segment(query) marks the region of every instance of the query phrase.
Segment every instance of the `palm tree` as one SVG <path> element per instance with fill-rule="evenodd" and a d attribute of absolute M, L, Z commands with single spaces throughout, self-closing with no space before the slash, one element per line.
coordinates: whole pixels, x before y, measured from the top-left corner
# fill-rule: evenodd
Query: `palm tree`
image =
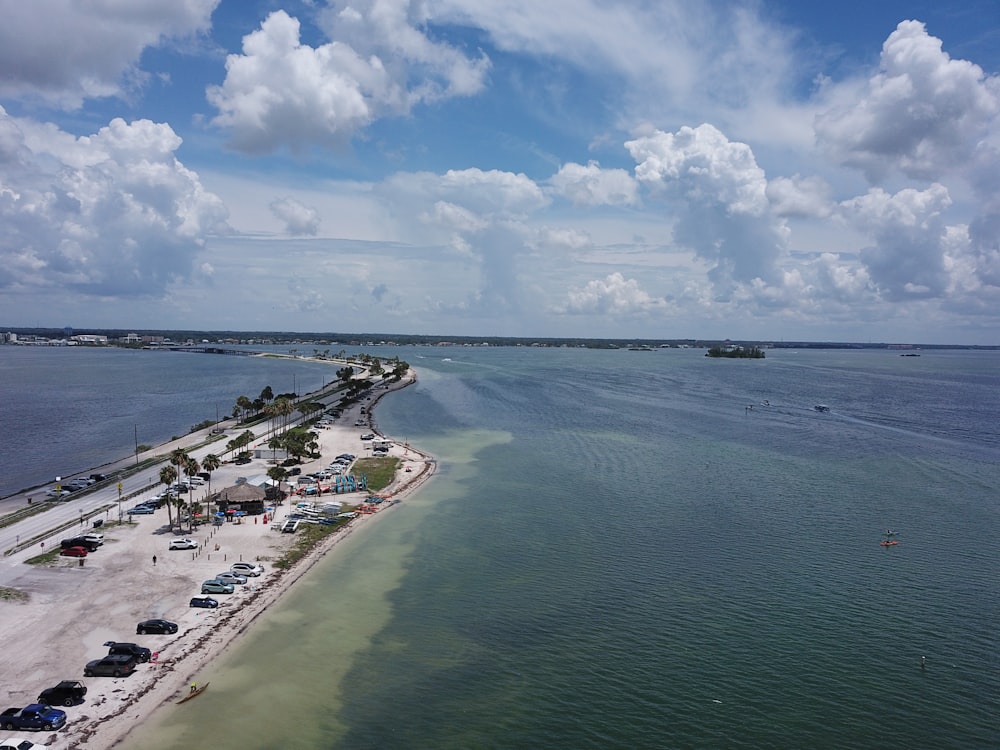
<path fill-rule="evenodd" d="M 202 469 L 209 475 L 208 484 L 208 495 L 210 499 L 212 494 L 211 487 L 211 474 L 221 466 L 221 459 L 216 455 L 210 453 L 203 457 L 202 462 Z"/>
<path fill-rule="evenodd" d="M 185 472 L 185 468 L 190 457 L 186 450 L 182 448 L 176 448 L 171 452 L 169 462 L 175 469 L 175 474 L 178 479 Z M 184 501 L 179 492 L 176 497 L 175 504 L 178 510 L 178 520 L 180 517 L 180 511 Z M 173 524 L 171 519 L 171 529 Z M 190 492 L 190 485 L 188 489 Z"/>
<path fill-rule="evenodd" d="M 252 402 L 246 395 L 241 395 L 236 402 L 236 406 L 240 411 L 241 415 L 241 419 L 245 420 L 248 413 L 252 406 Z"/>
<path fill-rule="evenodd" d="M 274 487 L 277 489 L 280 484 L 288 475 L 287 471 L 284 467 L 278 466 L 271 466 L 267 472 L 267 476 L 274 481 Z M 277 502 L 280 502 L 280 494 Z"/>
<path fill-rule="evenodd" d="M 272 460 L 276 461 L 276 451 L 284 446 L 284 440 L 282 436 L 278 435 L 273 435 L 266 444 L 268 448 L 272 449 Z"/>
<path fill-rule="evenodd" d="M 177 480 L 177 470 L 172 466 L 168 465 L 161 468 L 159 475 L 160 482 L 167 486 L 169 491 L 169 487 Z M 171 529 L 173 526 L 171 502 L 171 497 L 169 493 L 165 500 L 168 511 L 168 522 Z"/>
<path fill-rule="evenodd" d="M 295 411 L 295 405 L 292 400 L 286 397 L 282 397 L 275 400 L 274 405 L 278 415 L 282 416 L 283 420 L 282 429 L 287 428 L 287 417 Z"/>
<path fill-rule="evenodd" d="M 201 470 L 201 466 L 195 458 L 188 456 L 184 464 L 183 469 L 184 474 L 190 479 L 192 477 L 198 474 Z"/>

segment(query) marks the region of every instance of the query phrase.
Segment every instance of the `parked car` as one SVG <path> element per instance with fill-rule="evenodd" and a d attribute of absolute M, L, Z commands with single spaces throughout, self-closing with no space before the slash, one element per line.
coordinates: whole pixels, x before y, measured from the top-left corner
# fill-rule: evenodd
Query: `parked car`
<path fill-rule="evenodd" d="M 109 655 L 129 655 L 138 662 L 145 663 L 150 661 L 152 654 L 150 649 L 131 642 L 110 642 L 106 644 L 109 648 Z"/>
<path fill-rule="evenodd" d="M 119 654 L 115 655 L 109 655 L 102 658 L 88 662 L 84 669 L 84 677 L 99 676 L 119 677 L 131 675 L 135 671 L 137 664 L 135 657 L 126 654 Z"/>
<path fill-rule="evenodd" d="M 66 722 L 66 713 L 60 709 L 56 709 L 46 704 L 31 704 L 22 708 L 7 708 L 0 716 L 0 727 L 7 730 L 42 730 L 49 731 L 61 728 Z"/>
<path fill-rule="evenodd" d="M 193 608 L 216 608 L 219 606 L 219 602 L 213 598 L 204 596 L 202 597 L 195 597 L 190 600 L 189 606 Z"/>
<path fill-rule="evenodd" d="M 27 738 L 12 736 L 0 741 L 0 750 L 46 750 L 47 746 L 33 742 Z"/>
<path fill-rule="evenodd" d="M 360 439 L 364 441 L 374 440 L 376 436 L 374 434 L 368 433 L 370 434 L 362 435 Z"/>
<path fill-rule="evenodd" d="M 231 594 L 234 592 L 234 588 L 233 584 L 225 583 L 215 579 L 211 579 L 203 582 L 201 589 L 201 594 L 216 594 L 220 593 L 227 594 Z"/>
<path fill-rule="evenodd" d="M 95 552 L 101 545 L 101 543 L 90 540 L 83 536 L 82 536 L 61 540 L 60 547 L 64 549 L 71 547 L 84 547 L 89 552 Z"/>
<path fill-rule="evenodd" d="M 264 571 L 263 566 L 254 563 L 244 562 L 237 562 L 232 565 L 230 570 L 235 573 L 246 576 L 255 577 L 262 575 Z"/>
<path fill-rule="evenodd" d="M 71 706 L 83 701 L 87 692 L 87 687 L 78 681 L 65 680 L 52 687 L 44 689 L 37 698 L 37 702 L 41 704 Z"/>
<path fill-rule="evenodd" d="M 127 514 L 132 515 L 137 515 L 154 514 L 156 510 L 152 507 L 144 505 L 138 505 L 127 510 Z"/>
<path fill-rule="evenodd" d="M 151 634 L 173 634 L 178 632 L 178 624 L 162 619 L 148 619 L 137 624 L 136 633 L 140 635 Z"/>
<path fill-rule="evenodd" d="M 198 549 L 199 543 L 189 538 L 184 538 L 180 539 L 174 539 L 169 542 L 169 550 L 187 550 Z"/>
<path fill-rule="evenodd" d="M 71 494 L 70 490 L 62 489 L 52 489 L 46 492 L 46 496 L 56 498 L 60 498 L 65 497 Z"/>
<path fill-rule="evenodd" d="M 59 554 L 63 556 L 81 558 L 87 557 L 89 551 L 85 548 L 80 546 L 75 546 L 62 549 Z"/>
<path fill-rule="evenodd" d="M 157 509 L 163 506 L 166 502 L 174 497 L 174 494 L 169 492 L 165 492 L 155 495 L 139 504 L 140 505 Z"/>
<path fill-rule="evenodd" d="M 96 545 L 101 547 L 104 543 L 104 535 L 101 533 L 92 532 L 83 535 L 79 538 Z"/>
<path fill-rule="evenodd" d="M 217 574 L 215 580 L 232 585 L 243 585 L 248 581 L 246 576 L 228 571 Z"/>
<path fill-rule="evenodd" d="M 337 456 L 336 459 L 343 459 L 348 461 L 352 461 L 357 457 L 353 454 L 345 453 Z"/>
<path fill-rule="evenodd" d="M 301 474 L 301 468 L 299 467 L 293 467 L 288 471 L 289 476 L 296 476 Z"/>

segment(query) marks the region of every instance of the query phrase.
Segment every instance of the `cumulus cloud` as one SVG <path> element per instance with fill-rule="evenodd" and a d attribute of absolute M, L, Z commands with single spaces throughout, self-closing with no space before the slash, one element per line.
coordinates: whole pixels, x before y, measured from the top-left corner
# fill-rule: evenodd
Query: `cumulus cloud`
<path fill-rule="evenodd" d="M 803 177 L 797 174 L 790 178 L 782 177 L 774 178 L 767 183 L 765 193 L 775 215 L 785 217 L 827 218 L 833 213 L 835 205 L 832 199 L 830 187 L 823 178 L 816 176 Z"/>
<path fill-rule="evenodd" d="M 840 207 L 847 219 L 874 238 L 875 244 L 862 250 L 860 256 L 874 282 L 885 297 L 892 299 L 939 296 L 947 290 L 949 281 L 945 266 L 947 229 L 941 215 L 952 203 L 946 187 L 935 183 L 926 190 L 904 189 L 892 195 L 879 188 L 870 189 L 867 194 L 843 202 Z"/>
<path fill-rule="evenodd" d="M 219 111 L 212 123 L 229 131 L 233 147 L 251 153 L 266 153 L 285 146 L 296 152 L 312 145 L 340 146 L 378 117 L 407 114 L 416 104 L 472 94 L 480 89 L 490 62 L 483 55 L 473 59 L 447 44 L 432 41 L 418 29 L 423 3 L 388 0 L 354 4 L 338 3 L 320 16 L 332 41 L 314 48 L 301 42 L 299 21 L 280 10 L 269 15 L 257 30 L 243 38 L 243 55 L 231 54 L 226 61 L 227 75 L 222 85 L 210 87 L 206 96 Z"/>
<path fill-rule="evenodd" d="M 607 205 L 631 205 L 637 202 L 637 182 L 627 171 L 620 169 L 602 170 L 597 162 L 591 161 L 585 166 L 573 163 L 563 165 L 549 181 L 557 193 L 564 196 L 576 205 L 590 206 Z"/>
<path fill-rule="evenodd" d="M 0 107 L 0 161 L 5 167 L 0 183 L 0 288 L 65 286 L 85 294 L 149 295 L 162 293 L 171 280 L 190 275 L 207 234 L 225 231 L 226 211 L 221 201 L 202 187 L 198 175 L 186 168 L 173 155 L 182 142 L 169 126 L 144 120 L 128 123 L 118 118 L 92 136 L 76 138 L 49 126 L 11 117 Z"/>
<path fill-rule="evenodd" d="M 314 208 L 308 207 L 293 198 L 286 197 L 272 202 L 269 206 L 274 216 L 284 223 L 288 234 L 314 236 L 318 233 L 320 222 L 319 212 Z"/>
<path fill-rule="evenodd" d="M 118 95 L 127 80 L 141 79 L 142 74 L 138 67 L 143 51 L 166 40 L 198 34 L 210 29 L 212 13 L 220 0 L 180 0 L 173 2 L 158 0 L 130 0 L 126 2 L 68 2 L 64 0 L 34 0 L 4 3 L 0 37 L 0 96 L 14 98 L 24 97 L 71 109 L 79 108 L 86 98 Z"/>
<path fill-rule="evenodd" d="M 1000 77 L 986 75 L 980 67 L 968 61 L 952 59 L 942 48 L 941 40 L 929 35 L 921 22 L 903 21 L 883 44 L 879 70 L 861 88 L 845 84 L 833 93 L 831 106 L 816 118 L 816 131 L 819 142 L 837 156 L 844 164 L 862 169 L 873 183 L 881 181 L 892 169 L 920 179 L 935 179 L 975 160 L 986 136 L 991 132 L 995 135 L 1000 113 Z"/>
<path fill-rule="evenodd" d="M 401 223 L 410 226 L 410 240 L 450 248 L 454 253 L 477 262 L 480 272 L 480 287 L 467 290 L 461 309 L 474 313 L 485 310 L 501 313 L 516 308 L 523 292 L 519 277 L 519 257 L 529 250 L 534 231 L 526 223 L 534 213 L 548 205 L 549 200 L 537 183 L 523 174 L 474 168 L 437 174 L 427 172 L 395 174 L 373 191 Z"/>
<path fill-rule="evenodd" d="M 657 131 L 624 144 L 637 163 L 635 174 L 639 181 L 665 196 L 672 205 L 680 204 L 673 239 L 715 265 L 711 274 L 716 283 L 747 282 L 757 278 L 772 282 L 776 276 L 776 262 L 784 249 L 786 229 L 783 223 L 772 214 L 767 196 L 767 180 L 748 145 L 731 141 L 713 125 L 703 124 L 695 128 L 684 126 L 676 134 Z"/>
<path fill-rule="evenodd" d="M 556 312 L 568 314 L 590 314 L 620 316 L 642 314 L 665 308 L 666 304 L 663 299 L 653 297 L 643 290 L 635 279 L 626 279 L 621 273 L 615 272 L 602 279 L 592 280 L 582 288 L 570 290 L 567 294 L 564 304 L 556 308 Z"/>

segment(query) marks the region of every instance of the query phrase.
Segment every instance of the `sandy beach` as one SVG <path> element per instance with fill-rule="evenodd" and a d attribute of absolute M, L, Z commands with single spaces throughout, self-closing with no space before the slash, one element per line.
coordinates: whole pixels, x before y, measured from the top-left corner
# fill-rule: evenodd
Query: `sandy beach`
<path fill-rule="evenodd" d="M 172 704 L 186 694 L 193 679 L 251 628 L 258 616 L 274 604 L 334 546 L 345 543 L 360 525 L 375 523 L 434 473 L 434 459 L 408 446 L 393 443 L 389 454 L 402 460 L 392 485 L 379 493 L 391 498 L 374 514 L 362 514 L 330 536 L 287 571 L 272 566 L 296 541 L 296 535 L 277 532 L 259 516 L 213 526 L 167 530 L 167 510 L 134 517 L 136 522 L 104 527 L 105 544 L 81 564 L 74 558 L 59 557 L 54 565 L 26 565 L 22 561 L 35 552 L 22 552 L 7 563 L 18 567 L 6 570 L 4 585 L 28 594 L 27 602 L 0 601 L 0 643 L 4 644 L 0 682 L 7 694 L 5 707 L 32 704 L 41 690 L 64 680 L 81 680 L 89 689 L 83 704 L 66 708 L 67 726 L 57 732 L 35 732 L 32 740 L 52 748 L 111 749 L 151 718 L 159 707 Z M 412 370 L 399 382 L 348 408 L 331 428 L 317 430 L 321 458 L 302 463 L 302 473 L 319 470 L 340 453 L 365 454 L 364 433 L 375 432 L 372 411 L 380 398 L 415 381 Z M 107 654 L 107 641 L 134 642 L 153 650 L 155 658 L 128 677 L 83 677 L 84 664 Z M 190 608 L 189 599 L 200 595 L 200 583 L 229 568 L 236 561 L 260 562 L 266 571 L 229 594 L 214 594 L 220 605 L 217 609 Z M 257 458 L 249 465 L 225 464 L 211 475 L 214 491 L 234 484 L 237 477 L 266 473 L 267 462 Z M 159 617 L 179 624 L 175 635 L 136 635 L 137 622 Z M 198 550 L 168 550 L 170 538 L 192 538 L 200 545 Z M 348 506 L 364 502 L 368 492 L 335 495 Z M 277 510 L 275 521 L 279 523 L 289 509 L 288 502 Z M 0 738 L 27 733 L 0 730 Z"/>

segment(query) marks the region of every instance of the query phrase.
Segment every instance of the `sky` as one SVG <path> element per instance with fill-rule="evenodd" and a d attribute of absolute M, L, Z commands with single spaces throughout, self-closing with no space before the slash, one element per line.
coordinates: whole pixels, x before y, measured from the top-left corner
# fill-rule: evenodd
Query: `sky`
<path fill-rule="evenodd" d="M 22 327 L 398 333 L 431 335 L 664 339 L 693 338 L 1000 345 L 1000 4 L 996 0 L 808 3 L 797 0 L 498 0 L 0 0 L 0 329 Z"/>

